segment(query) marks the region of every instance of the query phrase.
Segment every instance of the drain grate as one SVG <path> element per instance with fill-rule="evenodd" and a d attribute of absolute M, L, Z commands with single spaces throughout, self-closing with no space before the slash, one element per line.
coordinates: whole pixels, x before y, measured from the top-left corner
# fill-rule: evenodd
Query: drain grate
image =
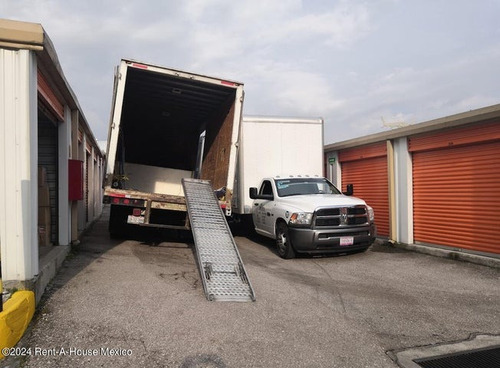
<path fill-rule="evenodd" d="M 500 367 L 500 345 L 496 346 L 471 350 L 456 353 L 424 358 L 415 359 L 412 361 L 424 368 L 485 368 Z"/>

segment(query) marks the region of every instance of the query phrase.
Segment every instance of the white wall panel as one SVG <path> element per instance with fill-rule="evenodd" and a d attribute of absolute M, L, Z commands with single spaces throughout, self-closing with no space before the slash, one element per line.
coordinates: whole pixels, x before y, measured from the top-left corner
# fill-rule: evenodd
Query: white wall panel
<path fill-rule="evenodd" d="M 38 200 L 37 183 L 37 92 L 36 59 L 34 53 L 27 50 L 12 50 L 0 49 L 0 233 L 2 264 L 2 272 L 4 280 L 30 280 L 38 273 L 38 265 L 37 206 Z"/>

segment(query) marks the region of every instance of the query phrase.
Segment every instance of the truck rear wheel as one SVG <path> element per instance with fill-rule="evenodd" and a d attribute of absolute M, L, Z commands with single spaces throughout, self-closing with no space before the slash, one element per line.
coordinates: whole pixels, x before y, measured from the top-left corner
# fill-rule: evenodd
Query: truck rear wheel
<path fill-rule="evenodd" d="M 282 258 L 287 259 L 291 259 L 295 257 L 295 253 L 289 234 L 288 227 L 285 222 L 281 221 L 276 224 L 276 243 L 278 255 Z"/>

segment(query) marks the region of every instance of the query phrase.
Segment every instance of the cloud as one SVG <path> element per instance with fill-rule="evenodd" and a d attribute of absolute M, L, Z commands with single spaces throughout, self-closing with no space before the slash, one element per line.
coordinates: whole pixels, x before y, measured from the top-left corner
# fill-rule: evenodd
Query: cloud
<path fill-rule="evenodd" d="M 98 139 L 106 139 L 114 69 L 121 58 L 130 58 L 178 69 L 240 81 L 245 84 L 244 114 L 302 116 L 321 116 L 325 118 L 325 142 L 331 142 L 382 131 L 381 115 L 389 122 L 401 119 L 418 122 L 496 103 L 500 100 L 498 66 L 500 62 L 499 26 L 495 16 L 500 10 L 498 0 L 484 0 L 481 7 L 463 0 L 457 1 L 451 14 L 447 4 L 435 1 L 433 5 L 393 0 L 339 0 L 335 1 L 275 0 L 236 1 L 222 0 L 159 1 L 135 2 L 81 0 L 18 0 L 0 2 L 0 12 L 3 17 L 41 23 L 53 41 L 64 71 Z"/>
<path fill-rule="evenodd" d="M 345 2 L 341 2 L 338 6 L 334 7 L 330 12 L 307 14 L 286 21 L 269 30 L 265 35 L 270 39 L 280 40 L 287 39 L 310 41 L 319 37 L 321 42 L 328 46 L 337 46 L 339 47 L 351 44 L 366 34 L 371 28 L 369 20 L 369 13 L 366 7 L 362 4 L 355 4 L 349 5 Z"/>
<path fill-rule="evenodd" d="M 257 49 L 268 51 L 276 56 L 285 49 L 287 54 L 295 50 L 300 53 L 302 47 L 308 48 L 307 43 L 328 48 L 335 46 L 340 47 L 351 44 L 368 32 L 370 28 L 369 16 L 366 6 L 348 3 L 341 1 L 326 12 L 305 11 L 303 3 L 299 1 L 277 1 L 229 2 L 220 0 L 186 2 L 182 13 L 186 16 L 186 23 L 189 27 L 184 35 L 183 42 L 191 43 L 196 52 L 197 65 L 237 57 L 245 58 L 245 54 L 252 53 Z M 306 44 L 298 47 L 302 42 Z"/>
<path fill-rule="evenodd" d="M 433 65 L 422 67 L 417 65 L 405 67 L 396 67 L 384 73 L 363 77 L 365 90 L 356 89 L 352 95 L 344 100 L 344 104 L 331 115 L 327 115 L 325 131 L 326 143 L 330 143 L 385 130 L 381 121 L 382 116 L 388 123 L 401 121 L 413 124 L 495 104 L 500 102 L 494 75 L 496 66 L 500 64 L 500 50 L 498 46 L 493 46 L 478 53 L 468 54 L 442 61 Z M 332 125 L 332 121 L 347 129 L 340 130 Z M 361 75 L 349 73 L 357 80 Z"/>
<path fill-rule="evenodd" d="M 342 105 L 342 100 L 334 98 L 334 93 L 330 84 L 322 76 L 311 71 L 300 70 L 286 65 L 277 64 L 271 69 L 266 69 L 261 75 L 267 79 L 271 92 L 270 96 L 274 96 L 280 111 L 293 111 L 303 115 L 316 115 L 321 112 L 325 112 L 334 110 Z"/>

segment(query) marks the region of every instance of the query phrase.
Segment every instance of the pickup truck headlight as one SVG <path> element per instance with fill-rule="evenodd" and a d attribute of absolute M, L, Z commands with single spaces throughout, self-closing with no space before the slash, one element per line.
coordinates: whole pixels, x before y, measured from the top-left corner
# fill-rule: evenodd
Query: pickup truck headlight
<path fill-rule="evenodd" d="M 369 220 L 370 222 L 374 222 L 374 211 L 372 207 L 368 206 L 367 205 L 367 209 Z"/>
<path fill-rule="evenodd" d="M 290 217 L 289 224 L 299 226 L 311 225 L 313 214 L 311 213 L 299 212 L 301 213 L 293 213 Z"/>

